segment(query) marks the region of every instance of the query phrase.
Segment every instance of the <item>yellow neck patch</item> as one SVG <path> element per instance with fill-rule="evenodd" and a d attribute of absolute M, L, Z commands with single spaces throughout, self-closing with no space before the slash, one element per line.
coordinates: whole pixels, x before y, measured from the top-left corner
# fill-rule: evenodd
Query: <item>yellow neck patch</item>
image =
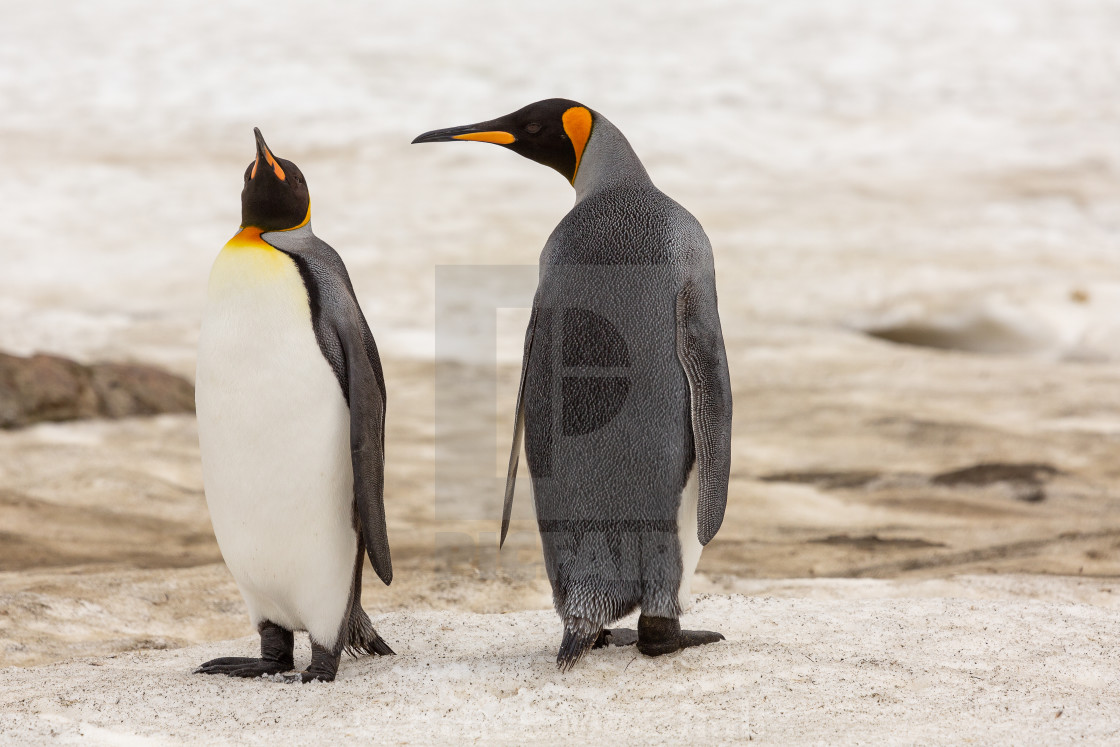
<path fill-rule="evenodd" d="M 213 266 L 210 277 L 209 293 L 212 298 L 238 292 L 237 289 L 273 283 L 289 274 L 295 265 L 289 257 L 270 245 L 261 237 L 262 231 L 256 227 L 245 227 L 230 239 L 219 254 Z"/>
<path fill-rule="evenodd" d="M 225 248 L 230 249 L 250 248 L 270 250 L 282 254 L 262 238 L 263 229 L 255 226 L 243 226 L 232 238 L 227 241 Z M 282 229 L 286 231 L 295 230 L 308 224 L 310 219 L 310 205 L 307 212 L 301 223 L 289 229 Z"/>
<path fill-rule="evenodd" d="M 573 184 L 579 169 L 583 153 L 590 136 L 592 128 L 592 116 L 590 110 L 581 106 L 568 109 L 562 116 L 562 123 L 566 134 L 571 139 L 575 154 L 575 166 L 571 180 Z"/>
<path fill-rule="evenodd" d="M 246 288 L 275 287 L 277 292 L 286 294 L 296 303 L 307 304 L 307 294 L 293 259 L 264 240 L 262 235 L 265 231 L 255 226 L 243 226 L 227 243 L 216 259 L 210 275 L 209 294 L 211 298 L 227 297 L 243 292 Z M 286 230 L 293 230 L 309 224 L 310 208 L 300 225 Z"/>
<path fill-rule="evenodd" d="M 256 227 L 243 227 L 240 231 L 231 238 L 226 244 L 226 248 L 273 248 L 261 238 L 262 230 Z"/>

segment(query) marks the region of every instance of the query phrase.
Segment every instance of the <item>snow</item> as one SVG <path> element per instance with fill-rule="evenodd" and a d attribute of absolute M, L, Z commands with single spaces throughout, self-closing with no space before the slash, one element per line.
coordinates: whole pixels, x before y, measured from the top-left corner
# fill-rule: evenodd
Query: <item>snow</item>
<path fill-rule="evenodd" d="M 908 591 L 888 582 L 863 582 L 864 595 L 839 581 L 817 581 L 817 589 L 838 591 L 836 597 L 701 596 L 686 623 L 723 630 L 729 640 L 655 659 L 642 657 L 631 647 L 593 651 L 568 674 L 558 673 L 554 661 L 559 625 L 548 610 L 485 616 L 460 612 L 404 612 L 373 619 L 398 653 L 394 657 L 344 659 L 335 683 L 302 685 L 191 674 L 197 662 L 220 655 L 255 655 L 256 637 L 169 651 L 142 652 L 26 669 L 6 669 L 0 684 L 0 732 L 36 742 L 118 744 L 137 738 L 167 743 L 259 743 L 348 741 L 427 744 L 480 741 L 501 744 L 577 742 L 621 744 L 738 742 L 855 744 L 868 742 L 943 743 L 967 739 L 982 743 L 1110 741 L 1120 732 L 1120 668 L 1114 642 L 1120 630 L 1114 611 L 1087 604 L 999 596 L 999 600 L 967 598 L 969 581 L 955 587 L 963 596 L 889 598 Z M 297 644 L 297 666 L 310 658 L 305 641 Z M 1049 582 L 1040 579 L 1031 591 L 1038 594 Z"/>
<path fill-rule="evenodd" d="M 434 266 L 445 264 L 530 264 L 572 195 L 561 179 L 508 153 L 481 145 L 409 146 L 412 136 L 429 128 L 490 118 L 547 95 L 574 97 L 601 111 L 626 132 L 660 185 L 699 216 L 714 240 L 726 316 L 836 324 L 891 319 L 916 293 L 933 296 L 915 315 L 936 315 L 940 294 L 1048 293 L 1054 299 L 1014 314 L 1052 354 L 1113 358 L 1120 350 L 1118 280 L 1112 258 L 1120 215 L 1115 196 L 1120 63 L 1114 50 L 1115 8 L 1104 1 L 944 2 L 702 2 L 689 4 L 583 1 L 528 9 L 500 2 L 357 5 L 339 0 L 272 4 L 265 12 L 252 2 L 161 6 L 111 0 L 94 5 L 5 3 L 0 72 L 0 209 L 6 233 L 0 252 L 0 349 L 61 351 L 87 358 L 130 357 L 158 360 L 188 373 L 208 264 L 238 223 L 239 176 L 252 154 L 251 126 L 260 125 L 278 152 L 298 162 L 311 183 L 316 231 L 343 253 L 382 346 L 392 355 L 430 357 Z M 1088 283 L 1092 302 L 1070 322 L 1067 293 Z"/>

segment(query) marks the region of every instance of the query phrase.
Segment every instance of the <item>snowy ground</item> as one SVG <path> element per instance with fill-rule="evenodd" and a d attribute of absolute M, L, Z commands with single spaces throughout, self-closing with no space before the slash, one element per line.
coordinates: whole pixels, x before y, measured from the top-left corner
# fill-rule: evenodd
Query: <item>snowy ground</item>
<path fill-rule="evenodd" d="M 189 673 L 198 662 L 218 655 L 254 655 L 255 636 L 171 651 L 133 653 L 36 668 L 4 670 L 0 685 L 0 734 L 56 743 L 122 744 L 137 736 L 170 743 L 321 743 L 334 740 L 407 744 L 498 743 L 718 744 L 754 740 L 770 743 L 1050 743 L 1069 740 L 1111 742 L 1120 736 L 1120 657 L 1114 644 L 1120 629 L 1115 612 L 1084 603 L 1017 598 L 1005 587 L 1015 585 L 1033 595 L 1063 583 L 1015 579 L 1001 590 L 967 578 L 954 587 L 960 598 L 921 598 L 921 583 L 815 581 L 818 598 L 765 597 L 765 583 L 755 582 L 752 596 L 701 596 L 687 622 L 724 631 L 729 640 L 655 660 L 622 647 L 593 652 L 570 673 L 560 675 L 553 662 L 558 630 L 550 611 L 484 615 L 455 612 L 407 612 L 374 619 L 380 631 L 397 649 L 394 657 L 345 661 L 334 684 L 289 685 L 266 681 L 238 681 Z M 305 646 L 297 648 L 297 664 L 310 658 Z"/>
<path fill-rule="evenodd" d="M 298 688 L 191 678 L 194 662 L 252 646 L 242 604 L 216 553 L 202 495 L 192 417 L 50 425 L 0 435 L 0 667 L 0 739 L 68 739 L 261 742 L 331 735 L 426 743 L 461 735 L 501 742 L 605 736 L 624 742 L 755 739 L 776 743 L 1116 741 L 1117 609 L 1111 588 L 1120 568 L 1120 86 L 1120 10 L 1109 0 L 813 0 L 680 3 L 575 1 L 555 6 L 442 0 L 376 5 L 337 1 L 155 5 L 134 0 L 35 4 L 0 1 L 0 350 L 160 363 L 190 376 L 207 267 L 239 221 L 238 195 L 255 125 L 309 177 L 315 230 L 342 253 L 385 357 L 389 391 L 387 501 L 397 579 L 390 589 L 366 584 L 366 604 L 401 655 L 389 661 L 346 662 L 334 686 Z M 736 404 L 731 498 L 724 528 L 704 553 L 697 590 L 707 594 L 687 622 L 724 630 L 727 644 L 654 662 L 611 650 L 564 678 L 552 670 L 556 632 L 525 497 L 518 497 L 512 548 L 495 553 L 499 491 L 487 486 L 503 472 L 528 287 L 510 285 L 495 344 L 438 344 L 434 330 L 438 265 L 529 265 L 573 197 L 556 174 L 488 145 L 409 146 L 420 131 L 497 116 L 549 95 L 576 98 L 606 115 L 627 134 L 657 183 L 700 218 L 713 242 Z M 456 420 L 436 422 L 436 391 L 460 402 Z M 494 443 L 481 460 L 462 445 Z"/>

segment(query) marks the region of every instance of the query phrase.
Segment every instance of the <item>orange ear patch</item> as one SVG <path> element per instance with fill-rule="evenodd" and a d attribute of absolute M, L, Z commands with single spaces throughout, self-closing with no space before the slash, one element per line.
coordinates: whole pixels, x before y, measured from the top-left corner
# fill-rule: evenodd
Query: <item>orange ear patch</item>
<path fill-rule="evenodd" d="M 281 181 L 286 181 L 286 175 L 282 168 L 270 152 L 266 146 L 265 151 L 266 162 L 272 167 L 275 174 Z M 258 154 L 255 160 L 250 175 L 250 179 L 255 178 L 260 159 Z"/>
<path fill-rule="evenodd" d="M 572 178 L 573 185 L 580 165 L 581 159 L 592 130 L 592 116 L 590 110 L 581 106 L 568 109 L 562 116 L 562 121 L 565 132 L 572 141 L 576 160 Z"/>
<path fill-rule="evenodd" d="M 502 131 L 488 131 L 490 132 L 469 133 L 453 136 L 453 139 L 460 140 L 485 142 L 503 145 L 507 145 L 513 143 L 516 139 L 512 134 Z"/>
<path fill-rule="evenodd" d="M 267 162 L 273 169 L 277 177 L 282 181 L 286 181 L 286 174 L 267 148 L 265 150 L 265 154 Z"/>

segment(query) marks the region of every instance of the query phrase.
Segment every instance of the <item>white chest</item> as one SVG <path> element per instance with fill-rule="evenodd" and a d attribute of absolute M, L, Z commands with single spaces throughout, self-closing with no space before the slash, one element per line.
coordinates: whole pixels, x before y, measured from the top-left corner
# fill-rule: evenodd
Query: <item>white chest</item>
<path fill-rule="evenodd" d="M 309 630 L 321 640 L 337 626 L 346 605 L 358 538 L 352 522 L 353 474 L 350 459 L 349 410 L 335 374 L 321 353 L 314 332 L 305 288 L 293 259 L 266 245 L 226 245 L 212 269 L 199 343 L 196 400 L 206 497 L 219 547 L 249 606 L 254 622 L 267 618 L 291 628 Z"/>

